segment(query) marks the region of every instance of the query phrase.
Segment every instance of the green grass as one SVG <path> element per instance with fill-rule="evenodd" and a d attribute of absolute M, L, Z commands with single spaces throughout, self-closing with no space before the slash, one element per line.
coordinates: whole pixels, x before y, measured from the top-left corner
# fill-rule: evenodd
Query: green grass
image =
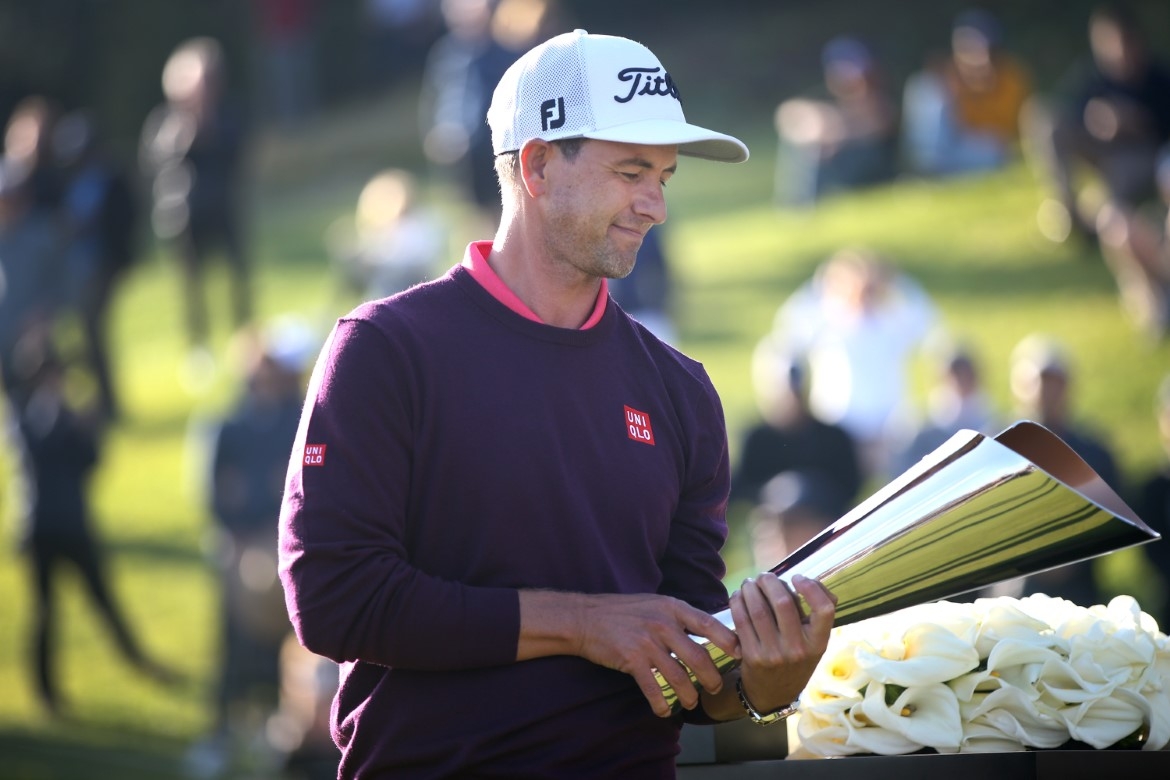
<path fill-rule="evenodd" d="M 1149 470 L 1161 456 L 1150 407 L 1155 386 L 1170 366 L 1170 345 L 1150 345 L 1137 336 L 1119 310 L 1114 283 L 1098 257 L 1081 249 L 1045 243 L 1034 228 L 1040 193 L 1023 165 L 986 177 L 942 183 L 906 182 L 833 200 L 813 213 L 778 212 L 769 203 L 773 162 L 769 137 L 748 138 L 756 155 L 746 166 L 722 166 L 686 160 L 670 187 L 668 246 L 680 283 L 678 309 L 682 348 L 706 365 L 724 400 L 733 449 L 756 414 L 749 379 L 750 350 L 769 328 L 776 308 L 828 253 L 845 244 L 864 244 L 881 250 L 921 280 L 938 302 L 948 328 L 972 341 L 982 355 L 990 393 L 1008 414 L 1007 357 L 1016 340 L 1041 329 L 1068 342 L 1078 371 L 1074 398 L 1079 415 L 1106 432 L 1131 480 Z M 193 395 L 179 381 L 185 353 L 181 327 L 178 278 L 168 256 L 159 252 L 138 265 L 118 301 L 114 331 L 119 378 L 129 415 L 112 433 L 92 488 L 98 526 L 108 545 L 116 592 L 149 650 L 182 670 L 189 682 L 174 690 L 141 681 L 119 658 L 73 581 L 63 589 L 62 684 L 75 714 L 65 723 L 52 723 L 38 710 L 24 668 L 29 597 L 23 560 L 14 552 L 16 495 L 5 489 L 0 558 L 0 777 L 43 778 L 115 777 L 132 779 L 178 777 L 182 750 L 208 726 L 207 687 L 213 667 L 215 589 L 200 547 L 208 521 L 187 436 L 189 420 L 221 410 L 233 393 L 225 279 L 213 278 L 219 371 L 207 391 Z M 295 310 L 326 324 L 354 302 L 336 295 L 320 236 L 328 224 L 351 208 L 364 177 L 392 160 L 373 153 L 331 166 L 309 137 L 270 150 L 255 210 L 258 310 L 265 317 Z M 1110 559 L 1109 582 L 1142 596 L 1150 591 L 1132 554 Z M 737 574 L 747 565 L 743 539 L 736 534 L 727 550 L 728 563 Z M 429 192 L 433 202 L 459 220 L 448 191 L 439 185 Z M 361 144 L 363 116 L 355 115 L 350 139 Z M 916 393 L 923 388 L 922 368 L 915 368 Z"/>

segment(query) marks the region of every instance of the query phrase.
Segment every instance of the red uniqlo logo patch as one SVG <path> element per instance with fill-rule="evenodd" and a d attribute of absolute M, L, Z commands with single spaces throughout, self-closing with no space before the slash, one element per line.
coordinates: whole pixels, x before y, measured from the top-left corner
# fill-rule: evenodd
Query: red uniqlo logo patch
<path fill-rule="evenodd" d="M 628 406 L 624 406 L 625 421 L 629 438 L 646 444 L 655 445 L 654 437 L 649 417 L 646 413 L 635 410 Z"/>
<path fill-rule="evenodd" d="M 306 444 L 304 450 L 303 462 L 305 466 L 323 466 L 325 457 L 326 445 L 320 444 Z"/>

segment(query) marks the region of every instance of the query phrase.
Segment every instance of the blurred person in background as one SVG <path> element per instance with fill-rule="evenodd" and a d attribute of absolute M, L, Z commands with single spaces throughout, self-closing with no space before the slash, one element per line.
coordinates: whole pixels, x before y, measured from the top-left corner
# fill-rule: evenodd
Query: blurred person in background
<path fill-rule="evenodd" d="M 402 83 L 415 82 L 423 69 L 428 50 L 443 32 L 443 20 L 437 3 L 432 0 L 361 0 L 361 32 L 363 36 L 363 51 L 365 76 L 374 88 L 391 88 Z"/>
<path fill-rule="evenodd" d="M 210 500 L 214 520 L 212 548 L 220 582 L 220 656 L 215 690 L 214 731 L 192 757 L 218 766 L 230 760 L 235 751 L 256 749 L 255 741 L 267 747 L 263 736 L 266 719 L 278 709 L 281 646 L 291 630 L 277 575 L 276 549 L 277 527 L 285 474 L 299 419 L 304 389 L 304 373 L 318 345 L 305 322 L 291 317 L 274 320 L 245 358 L 242 395 L 216 429 L 210 455 Z"/>
<path fill-rule="evenodd" d="M 242 116 L 231 99 L 224 51 L 215 39 L 200 37 L 182 42 L 168 58 L 161 77 L 166 102 L 153 110 L 144 122 L 140 144 L 140 166 L 151 178 L 152 207 L 151 221 L 157 236 L 170 242 L 181 264 L 188 339 L 193 350 L 187 368 L 191 382 L 203 381 L 214 362 L 208 347 L 210 337 L 205 287 L 209 262 L 219 252 L 231 273 L 233 317 L 238 329 L 251 320 L 252 304 L 250 264 L 242 232 L 243 210 L 241 183 L 246 135 Z"/>
<path fill-rule="evenodd" d="M 1010 385 L 1018 417 L 1039 423 L 1061 439 L 1119 495 L 1125 495 L 1115 457 L 1110 447 L 1101 435 L 1076 419 L 1073 406 L 1074 369 L 1067 350 L 1060 342 L 1044 334 L 1034 333 L 1023 338 L 1011 352 Z M 1095 560 L 1089 560 L 1029 576 L 1024 583 L 1024 593 L 1042 593 L 1067 599 L 1083 606 L 1091 606 L 1106 601 L 1095 574 Z"/>
<path fill-rule="evenodd" d="M 1155 470 L 1145 476 L 1138 486 L 1131 505 L 1139 517 L 1151 528 L 1162 536 L 1161 540 L 1141 547 L 1143 553 L 1152 565 L 1159 579 L 1160 606 L 1151 605 L 1146 609 L 1158 620 L 1159 626 L 1163 632 L 1170 632 L 1170 374 L 1163 379 L 1155 394 L 1154 414 L 1163 451 L 1162 461 Z"/>
<path fill-rule="evenodd" d="M 810 372 L 809 407 L 820 420 L 846 429 L 857 447 L 865 480 L 888 473 L 893 422 L 908 401 L 908 376 L 911 364 L 938 323 L 938 313 L 932 299 L 916 280 L 870 249 L 848 248 L 838 251 L 818 266 L 812 278 L 797 289 L 778 309 L 772 333 L 785 350 L 805 356 Z"/>
<path fill-rule="evenodd" d="M 260 79 L 258 93 L 266 115 L 283 128 L 293 128 L 303 123 L 315 111 L 317 100 L 317 79 L 315 51 L 315 33 L 318 26 L 317 12 L 318 0 L 251 0 Z"/>
<path fill-rule="evenodd" d="M 55 219 L 60 209 L 62 194 L 62 176 L 53 154 L 52 142 L 54 129 L 61 115 L 61 107 L 53 100 L 41 95 L 30 95 L 21 100 L 10 115 L 5 129 L 4 142 L 4 158 L 28 193 L 27 201 L 33 210 Z"/>
<path fill-rule="evenodd" d="M 753 563 L 757 571 L 766 571 L 775 566 L 846 513 L 851 508 L 841 503 L 839 488 L 823 472 L 792 470 L 775 474 L 760 490 L 757 501 L 748 517 Z"/>
<path fill-rule="evenodd" d="M 440 0 L 446 32 L 428 52 L 419 104 L 424 153 L 429 161 L 452 181 L 461 196 L 492 226 L 498 221 L 500 208 L 498 187 L 492 167 L 493 157 L 489 130 L 483 119 L 495 85 L 506 69 L 519 56 L 517 52 L 502 45 L 492 34 L 492 18 L 498 0 Z"/>
<path fill-rule="evenodd" d="M 1156 194 L 1155 175 L 1159 153 L 1164 153 L 1170 140 L 1170 68 L 1153 55 L 1139 21 L 1121 6 L 1103 5 L 1093 11 L 1089 20 L 1090 62 L 1073 69 L 1051 100 L 1029 107 L 1026 131 L 1037 169 L 1053 196 L 1040 206 L 1040 230 L 1051 240 L 1062 241 L 1072 235 L 1090 241 L 1096 241 L 1098 211 L 1105 202 L 1124 212 L 1132 212 Z M 1087 187 L 1088 180 L 1095 180 L 1100 187 Z"/>
<path fill-rule="evenodd" d="M 1159 208 L 1137 208 L 1113 201 L 1106 202 L 1098 213 L 1095 225 L 1102 254 L 1116 281 L 1123 310 L 1141 333 L 1154 343 L 1164 339 L 1170 326 L 1170 148 L 1159 159 L 1156 170 L 1156 184 L 1162 200 Z"/>
<path fill-rule="evenodd" d="M 831 192 L 884 182 L 893 178 L 897 169 L 897 107 L 886 90 L 881 69 L 868 46 L 860 40 L 852 37 L 839 37 L 827 42 L 822 52 L 824 84 L 828 94 L 826 99 L 801 97 L 784 100 L 775 111 L 775 124 L 780 143 L 775 182 L 775 197 L 778 204 L 808 206 Z"/>
<path fill-rule="evenodd" d="M 325 241 L 333 261 L 343 280 L 346 294 L 356 294 L 364 300 L 386 297 L 429 279 L 442 270 L 440 264 L 447 258 L 448 230 L 439 214 L 421 202 L 417 178 L 405 169 L 391 168 L 379 172 L 363 186 L 353 215 L 334 222 L 327 231 Z"/>
<path fill-rule="evenodd" d="M 933 372 L 933 385 L 928 391 L 925 414 L 922 419 L 904 426 L 899 426 L 901 443 L 895 446 L 895 452 L 888 477 L 896 477 L 943 444 L 956 432 L 965 429 L 991 436 L 1000 432 L 1002 424 L 985 390 L 980 366 L 972 349 L 960 344 L 944 343 L 927 350 Z"/>
<path fill-rule="evenodd" d="M 340 755 L 330 732 L 330 714 L 333 698 L 337 691 L 339 676 L 338 666 L 335 662 L 312 653 L 301 645 L 291 632 L 285 639 L 280 652 L 280 704 L 268 730 L 284 757 L 282 779 L 287 780 L 336 780 Z"/>
<path fill-rule="evenodd" d="M 57 125 L 53 138 L 54 153 L 64 173 L 61 222 L 64 236 L 64 264 L 67 289 L 64 304 L 78 314 L 88 362 L 97 385 L 99 409 L 108 422 L 119 417 L 120 407 L 111 365 L 108 315 L 117 288 L 137 256 L 139 209 L 129 174 L 111 155 L 99 135 L 92 117 L 85 110 L 67 114 Z"/>
<path fill-rule="evenodd" d="M 20 403 L 21 399 L 12 396 L 19 391 L 18 385 L 13 384 L 15 348 L 20 339 L 30 331 L 49 329 L 60 302 L 60 290 L 63 274 L 60 236 L 55 214 L 36 208 L 33 190 L 28 184 L 29 169 L 15 164 L 6 156 L 0 160 L 0 375 L 13 402 Z"/>
<path fill-rule="evenodd" d="M 677 333 L 673 319 L 673 298 L 674 289 L 672 273 L 662 238 L 664 228 L 658 225 L 648 231 L 638 252 L 634 268 L 626 278 L 611 280 L 610 289 L 611 296 L 631 317 L 640 322 L 659 338 L 668 343 L 674 343 Z"/>
<path fill-rule="evenodd" d="M 925 68 L 908 79 L 903 90 L 903 151 L 909 168 L 918 174 L 942 176 L 990 170 L 1001 167 L 1016 154 L 1022 110 L 1031 91 L 1030 74 L 1018 58 L 1004 50 L 1002 29 L 998 19 L 981 9 L 969 9 L 956 16 L 952 29 L 950 53 L 947 57 L 929 59 Z"/>
<path fill-rule="evenodd" d="M 771 479 L 782 472 L 796 472 L 812 475 L 822 483 L 821 492 L 830 498 L 840 514 L 852 507 L 863 486 L 862 469 L 852 437 L 843 427 L 819 420 L 808 406 L 808 367 L 798 356 L 785 353 L 771 336 L 767 336 L 758 343 L 753 354 L 752 381 L 761 420 L 746 431 L 741 442 L 739 460 L 732 474 L 731 497 L 733 501 L 759 501 L 760 492 Z"/>
<path fill-rule="evenodd" d="M 440 0 L 446 31 L 428 53 L 419 105 L 425 157 L 441 171 L 446 173 L 486 224 L 486 230 L 493 230 L 500 218 L 500 196 L 493 168 L 494 158 L 489 130 L 484 119 L 494 88 L 506 69 L 533 44 L 560 30 L 561 18 L 556 0 Z"/>
<path fill-rule="evenodd" d="M 66 565 L 73 567 L 124 658 L 148 678 L 165 683 L 176 682 L 176 673 L 147 656 L 131 630 L 109 584 L 101 542 L 92 524 L 88 491 L 89 479 L 99 460 L 102 431 L 100 416 L 87 409 L 74 409 L 66 394 L 66 366 L 60 360 L 46 330 L 31 330 L 17 343 L 12 381 L 19 389 L 16 410 L 32 488 L 28 523 L 22 545 L 30 560 L 35 600 L 31 654 L 35 689 L 46 710 L 57 716 L 66 709 L 57 675 L 58 648 L 57 643 L 59 589 Z"/>

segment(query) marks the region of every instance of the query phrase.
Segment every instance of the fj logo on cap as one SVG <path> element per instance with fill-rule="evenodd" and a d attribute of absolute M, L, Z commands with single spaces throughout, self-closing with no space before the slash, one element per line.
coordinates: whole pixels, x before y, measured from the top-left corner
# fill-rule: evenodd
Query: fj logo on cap
<path fill-rule="evenodd" d="M 654 445 L 655 441 L 650 421 L 647 414 L 634 409 L 628 406 L 624 406 L 625 420 L 629 439 L 648 444 Z"/>
<path fill-rule="evenodd" d="M 659 67 L 651 68 L 644 68 L 632 67 L 621 70 L 617 77 L 620 82 L 631 82 L 630 91 L 623 97 L 615 94 L 614 101 L 621 103 L 627 103 L 637 95 L 668 96 L 680 100 L 677 87 L 668 73 Z"/>
<path fill-rule="evenodd" d="M 546 131 L 558 129 L 564 125 L 566 120 L 564 108 L 564 97 L 544 101 L 541 105 L 541 113 L 542 129 Z"/>

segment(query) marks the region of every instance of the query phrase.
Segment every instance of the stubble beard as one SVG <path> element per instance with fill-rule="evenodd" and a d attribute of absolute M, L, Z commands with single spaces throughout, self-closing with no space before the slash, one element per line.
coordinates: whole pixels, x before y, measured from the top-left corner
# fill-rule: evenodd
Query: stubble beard
<path fill-rule="evenodd" d="M 609 235 L 608 226 L 601 236 L 590 236 L 588 231 L 579 224 L 564 220 L 553 232 L 559 239 L 556 245 L 550 245 L 549 250 L 550 257 L 559 263 L 596 278 L 623 279 L 633 271 L 639 246 L 627 250 L 617 247 Z"/>

